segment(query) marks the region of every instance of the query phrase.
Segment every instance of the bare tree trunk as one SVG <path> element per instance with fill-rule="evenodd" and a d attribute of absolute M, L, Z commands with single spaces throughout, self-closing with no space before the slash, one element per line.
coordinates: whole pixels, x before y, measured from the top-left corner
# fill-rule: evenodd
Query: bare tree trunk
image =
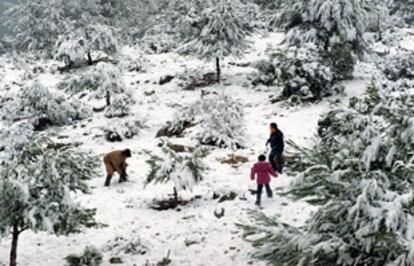
<path fill-rule="evenodd" d="M 89 47 L 89 43 L 88 44 L 87 42 L 88 47 L 87 53 L 88 61 L 88 65 L 92 65 L 93 63 L 92 57 L 91 54 Z M 87 41 L 88 43 L 89 42 L 89 38 L 90 40 L 89 35 L 86 29 L 85 30 L 85 36 Z"/>
<path fill-rule="evenodd" d="M 221 70 L 220 67 L 220 60 L 218 56 L 216 59 L 216 63 L 217 79 L 217 83 L 220 83 Z"/>
<path fill-rule="evenodd" d="M 20 232 L 18 229 L 18 227 L 15 223 L 15 225 L 13 225 L 12 234 L 12 242 L 10 256 L 9 266 L 16 266 L 17 264 L 17 253 L 18 239 Z"/>
<path fill-rule="evenodd" d="M 90 52 L 89 50 L 87 54 L 88 60 L 88 65 L 92 65 L 93 63 L 92 57 Z"/>
<path fill-rule="evenodd" d="M 110 94 L 107 90 L 106 94 L 105 98 L 106 96 L 106 102 L 107 106 L 110 106 L 111 104 L 111 99 Z"/>
<path fill-rule="evenodd" d="M 177 187 L 174 187 L 174 191 L 173 192 L 175 204 L 178 206 L 178 194 L 176 188 Z"/>

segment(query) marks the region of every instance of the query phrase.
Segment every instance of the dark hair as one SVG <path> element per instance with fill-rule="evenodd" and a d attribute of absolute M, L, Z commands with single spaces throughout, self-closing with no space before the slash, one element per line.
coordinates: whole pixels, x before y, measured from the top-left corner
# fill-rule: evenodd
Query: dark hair
<path fill-rule="evenodd" d="M 276 123 L 270 123 L 270 127 L 271 127 L 276 130 L 278 129 L 278 127 Z"/>
<path fill-rule="evenodd" d="M 130 149 L 126 149 L 122 151 L 122 154 L 127 157 L 131 157 L 131 150 Z"/>
<path fill-rule="evenodd" d="M 265 161 L 266 160 L 266 156 L 262 154 L 258 157 L 259 162 L 260 161 Z"/>

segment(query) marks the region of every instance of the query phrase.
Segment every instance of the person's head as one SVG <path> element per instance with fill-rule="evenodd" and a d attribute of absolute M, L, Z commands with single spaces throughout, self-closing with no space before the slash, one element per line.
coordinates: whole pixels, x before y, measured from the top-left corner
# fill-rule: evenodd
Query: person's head
<path fill-rule="evenodd" d="M 271 134 L 276 133 L 278 129 L 278 127 L 276 123 L 270 123 L 270 130 Z"/>
<path fill-rule="evenodd" d="M 262 162 L 266 160 L 266 156 L 262 154 L 258 157 L 258 159 L 261 163 Z"/>
<path fill-rule="evenodd" d="M 131 156 L 131 150 L 130 149 L 126 149 L 122 151 L 122 153 L 125 157 L 130 158 Z"/>

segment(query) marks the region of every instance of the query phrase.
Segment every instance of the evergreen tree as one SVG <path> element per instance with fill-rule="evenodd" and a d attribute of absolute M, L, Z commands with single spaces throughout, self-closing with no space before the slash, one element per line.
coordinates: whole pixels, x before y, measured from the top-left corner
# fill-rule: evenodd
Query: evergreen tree
<path fill-rule="evenodd" d="M 271 265 L 361 265 L 410 265 L 414 264 L 413 217 L 414 195 L 412 186 L 414 179 L 413 151 L 414 147 L 414 98 L 412 92 L 414 85 L 412 80 L 400 80 L 396 82 L 383 81 L 371 84 L 364 99 L 352 99 L 350 107 L 338 109 L 327 114 L 320 122 L 319 133 L 320 140 L 313 148 L 301 150 L 302 159 L 295 163 L 292 170 L 300 175 L 285 194 L 316 204 L 320 207 L 301 228 L 280 223 L 276 218 L 261 216 L 258 225 L 244 226 L 246 239 L 250 239 L 259 250 L 256 254 L 259 258 L 268 260 Z"/>
<path fill-rule="evenodd" d="M 279 14 L 279 24 L 287 30 L 285 41 L 290 44 L 299 45 L 305 43 L 312 42 L 322 47 L 327 51 L 336 44 L 351 44 L 355 51 L 361 51 L 365 46 L 365 40 L 363 35 L 366 31 L 372 17 L 376 17 L 382 7 L 381 3 L 374 0 L 322 0 L 310 1 L 295 0 L 291 1 L 286 1 L 283 11 Z"/>
<path fill-rule="evenodd" d="M 16 2 L 5 12 L 6 20 L 6 24 L 12 32 L 12 41 L 17 49 L 26 50 L 32 50 L 43 51 L 49 54 L 51 53 L 56 42 L 61 34 L 68 32 L 92 23 L 98 23 L 102 21 L 101 11 L 102 7 L 97 0 L 73 0 L 69 1 L 61 0 L 21 0 Z"/>
<path fill-rule="evenodd" d="M 0 233 L 4 236 L 12 235 L 10 258 L 10 266 L 16 266 L 18 242 L 19 237 L 22 232 L 29 230 L 36 232 L 43 231 L 57 235 L 63 235 L 80 231 L 84 227 L 91 227 L 96 225 L 94 218 L 95 210 L 82 208 L 72 199 L 72 192 L 88 193 L 88 187 L 86 181 L 98 175 L 96 171 L 100 161 L 87 153 L 73 149 L 57 150 L 53 142 L 44 135 L 34 134 L 32 126 L 27 123 L 16 123 L 11 126 L 1 130 L 0 146 L 2 147 L 0 154 Z"/>
<path fill-rule="evenodd" d="M 127 88 L 120 69 L 114 65 L 106 63 L 99 63 L 94 67 L 89 69 L 85 72 L 78 74 L 73 74 L 69 76 L 60 83 L 58 84 L 58 88 L 73 96 L 83 93 L 89 93 L 89 98 L 105 99 L 106 104 L 109 108 L 107 110 L 110 117 L 120 114 L 124 115 L 129 110 L 129 106 L 135 102 L 132 92 Z"/>
<path fill-rule="evenodd" d="M 178 191 L 183 190 L 192 190 L 194 186 L 203 180 L 204 174 L 206 168 L 202 160 L 206 155 L 206 150 L 198 148 L 191 152 L 186 152 L 178 153 L 171 149 L 165 141 L 162 147 L 163 157 L 156 156 L 152 156 L 150 160 L 147 161 L 151 168 L 151 170 L 145 181 L 145 185 L 152 183 L 156 184 L 159 183 L 165 183 L 172 182 L 174 187 L 173 192 L 175 202 L 178 203 Z"/>
<path fill-rule="evenodd" d="M 167 127 L 167 131 L 173 133 L 184 132 L 186 128 L 190 126 L 199 125 L 200 130 L 195 137 L 203 144 L 217 146 L 223 148 L 237 149 L 244 146 L 245 138 L 245 115 L 241 103 L 226 95 L 210 95 L 201 98 L 190 106 L 183 108 L 176 113 L 174 119 Z"/>
<path fill-rule="evenodd" d="M 27 119 L 34 125 L 36 129 L 43 129 L 48 125 L 62 126 L 74 121 L 85 119 L 91 115 L 91 110 L 84 104 L 74 99 L 68 100 L 64 94 L 52 92 L 50 89 L 35 81 L 34 83 L 24 88 L 14 97 L 5 103 L 0 110 L 1 118 L 10 123 L 15 121 Z"/>
<path fill-rule="evenodd" d="M 104 52 L 110 55 L 116 54 L 119 49 L 118 41 L 115 36 L 116 34 L 114 29 L 108 26 L 101 24 L 92 24 L 80 29 L 72 30 L 66 33 L 57 41 L 55 58 L 59 59 L 63 59 L 68 67 L 72 66 L 72 65 L 81 63 L 86 57 L 87 59 L 88 65 L 92 65 L 94 61 L 92 57 L 92 52 L 95 51 Z"/>
<path fill-rule="evenodd" d="M 221 69 L 220 68 L 220 59 L 226 56 L 231 56 L 240 57 L 249 46 L 249 44 L 246 38 L 250 33 L 250 29 L 247 22 L 242 15 L 242 3 L 238 1 L 226 0 L 208 0 L 206 5 L 199 16 L 194 18 L 192 24 L 196 27 L 189 34 L 187 38 L 189 41 L 185 42 L 179 51 L 184 54 L 190 54 L 202 59 L 210 60 L 215 58 L 216 62 L 217 82 L 220 82 Z"/>
<path fill-rule="evenodd" d="M 390 4 L 389 6 L 390 10 L 390 14 L 397 18 L 399 21 L 403 20 L 406 24 L 410 25 L 414 25 L 414 0 L 389 0 Z"/>

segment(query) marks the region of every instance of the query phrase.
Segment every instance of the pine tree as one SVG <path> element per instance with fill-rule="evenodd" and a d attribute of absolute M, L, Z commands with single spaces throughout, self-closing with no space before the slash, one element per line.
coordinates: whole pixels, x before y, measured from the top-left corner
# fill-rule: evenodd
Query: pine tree
<path fill-rule="evenodd" d="M 414 25 L 414 1 L 412 0 L 389 0 L 390 4 L 389 6 L 391 15 L 395 17 L 399 20 L 403 20 L 406 24 L 410 25 Z"/>
<path fill-rule="evenodd" d="M 288 191 L 284 194 L 316 204 L 319 208 L 302 227 L 296 227 L 281 223 L 275 218 L 261 216 L 257 225 L 241 225 L 245 230 L 245 237 L 259 248 L 256 255 L 274 265 L 410 265 L 414 263 L 413 221 L 414 192 L 412 186 L 414 179 L 413 151 L 414 147 L 414 98 L 412 92 L 414 85 L 412 80 L 400 80 L 395 82 L 383 81 L 371 84 L 364 99 L 354 98 L 350 107 L 335 110 L 327 114 L 320 122 L 318 143 L 310 149 L 301 149 L 301 160 L 294 164 L 292 171 L 300 173 Z"/>
<path fill-rule="evenodd" d="M 292 1 L 286 1 L 283 11 L 279 15 L 279 25 L 283 26 L 287 31 L 285 41 L 290 44 L 296 45 L 300 45 L 304 43 L 312 42 L 323 48 L 327 51 L 336 44 L 351 44 L 355 51 L 361 51 L 365 46 L 365 40 L 363 35 L 369 25 L 370 19 L 377 16 L 383 6 L 378 2 L 374 0 L 323 0 L 309 1 L 296 0 Z"/>
<path fill-rule="evenodd" d="M 203 97 L 191 105 L 183 108 L 176 112 L 174 119 L 167 127 L 167 131 L 175 134 L 183 133 L 187 127 L 198 125 L 200 126 L 200 130 L 194 137 L 198 139 L 201 144 L 216 146 L 222 148 L 228 148 L 233 150 L 244 147 L 245 137 L 245 114 L 242 106 L 240 102 L 226 95 L 209 95 Z"/>
<path fill-rule="evenodd" d="M 36 129 L 43 129 L 48 125 L 63 126 L 77 120 L 85 119 L 91 115 L 91 110 L 84 104 L 74 99 L 68 99 L 68 97 L 61 93 L 52 92 L 50 89 L 35 81 L 34 83 L 22 88 L 20 92 L 15 97 L 4 104 L 0 110 L 1 118 L 10 123 L 20 120 L 28 120 L 34 125 Z"/>
<path fill-rule="evenodd" d="M 188 33 L 187 40 L 179 50 L 181 53 L 194 55 L 199 58 L 209 60 L 215 58 L 216 62 L 217 82 L 220 82 L 221 69 L 220 68 L 220 59 L 227 56 L 241 57 L 244 51 L 249 47 L 249 43 L 245 38 L 251 33 L 247 23 L 241 15 L 242 5 L 239 1 L 225 0 L 208 0 L 206 6 L 202 11 L 198 18 L 192 18 L 196 21 L 191 22 L 194 26 L 192 31 Z"/>
<path fill-rule="evenodd" d="M 94 67 L 89 69 L 85 72 L 70 75 L 60 83 L 58 84 L 58 88 L 65 91 L 67 93 L 72 96 L 84 93 L 88 93 L 90 98 L 105 99 L 106 104 L 108 107 L 107 111 L 109 117 L 117 116 L 118 114 L 122 116 L 127 114 L 129 110 L 129 106 L 135 102 L 132 92 L 127 88 L 120 69 L 114 65 L 100 62 Z"/>
<path fill-rule="evenodd" d="M 118 40 L 114 29 L 108 26 L 101 24 L 92 24 L 80 29 L 72 30 L 66 33 L 57 41 L 55 59 L 63 59 L 68 67 L 81 63 L 86 57 L 89 66 L 94 63 L 92 56 L 92 51 L 103 52 L 109 55 L 113 55 L 117 53 L 119 49 Z"/>
<path fill-rule="evenodd" d="M 83 208 L 74 202 L 71 194 L 75 192 L 88 193 L 88 186 L 86 182 L 97 175 L 96 170 L 99 164 L 99 160 L 88 153 L 73 149 L 57 150 L 53 142 L 44 135 L 34 134 L 32 126 L 25 122 L 20 122 L 1 130 L 0 146 L 2 147 L 0 154 L 0 214 L 0 234 L 5 236 L 12 235 L 10 258 L 10 266 L 16 266 L 18 242 L 19 237 L 22 232 L 29 230 L 36 232 L 44 231 L 56 235 L 62 235 L 79 232 L 82 228 L 96 226 L 94 219 L 95 210 Z"/>
<path fill-rule="evenodd" d="M 26 50 L 43 51 L 50 55 L 56 42 L 61 34 L 68 32 L 92 23 L 98 23 L 102 21 L 101 11 L 101 7 L 98 0 L 73 0 L 69 1 L 59 0 L 22 0 L 20 1 L 15 1 L 11 7 L 5 12 L 6 20 L 6 24 L 12 32 L 13 36 L 12 40 L 17 49 Z"/>
<path fill-rule="evenodd" d="M 151 170 L 144 183 L 147 185 L 151 183 L 157 184 L 158 183 L 164 183 L 173 182 L 173 192 L 175 203 L 178 203 L 178 191 L 183 190 L 192 190 L 194 186 L 203 180 L 204 174 L 206 168 L 202 160 L 206 155 L 206 150 L 198 148 L 192 152 L 188 152 L 178 153 L 171 149 L 165 141 L 162 147 L 163 157 L 156 156 L 152 156 L 150 160 L 147 161 L 151 168 Z"/>

